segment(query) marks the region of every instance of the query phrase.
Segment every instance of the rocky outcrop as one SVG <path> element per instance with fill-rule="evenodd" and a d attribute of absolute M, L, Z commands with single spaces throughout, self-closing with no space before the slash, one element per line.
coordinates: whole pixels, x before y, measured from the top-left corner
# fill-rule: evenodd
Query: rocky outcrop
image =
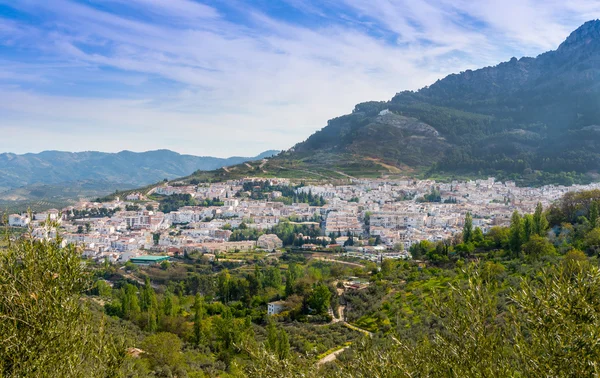
<path fill-rule="evenodd" d="M 431 126 L 412 117 L 407 117 L 389 112 L 382 115 L 376 116 L 375 123 L 392 126 L 413 135 L 418 135 L 435 138 L 439 137 L 439 132 Z"/>

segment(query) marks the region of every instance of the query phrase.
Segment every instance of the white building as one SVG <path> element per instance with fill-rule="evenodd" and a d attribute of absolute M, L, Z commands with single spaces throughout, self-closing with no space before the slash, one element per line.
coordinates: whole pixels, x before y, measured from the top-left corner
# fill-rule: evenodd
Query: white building
<path fill-rule="evenodd" d="M 273 234 L 263 234 L 258 238 L 257 242 L 257 246 L 260 248 L 267 250 L 272 250 L 276 249 L 281 248 L 283 247 L 283 243 L 279 237 L 277 235 Z"/>
<path fill-rule="evenodd" d="M 30 223 L 30 219 L 29 217 L 25 215 L 24 215 L 13 214 L 9 215 L 8 220 L 9 226 L 18 227 L 25 227 Z"/>
<path fill-rule="evenodd" d="M 274 301 L 276 302 L 272 302 L 268 303 L 268 315 L 273 315 L 278 314 L 284 310 L 285 308 L 285 302 L 283 301 Z"/>

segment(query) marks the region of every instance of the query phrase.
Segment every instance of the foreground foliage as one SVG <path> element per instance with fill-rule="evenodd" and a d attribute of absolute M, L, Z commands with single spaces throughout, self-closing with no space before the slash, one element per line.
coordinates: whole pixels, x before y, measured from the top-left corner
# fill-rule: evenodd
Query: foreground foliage
<path fill-rule="evenodd" d="M 0 250 L 0 376 L 7 377 L 49 376 L 74 377 L 100 377 L 112 375 L 119 367 L 125 351 L 106 331 L 102 319 L 93 319 L 81 295 L 89 286 L 89 277 L 80 261 L 80 251 L 71 246 L 62 249 L 60 239 L 39 241 L 29 237 L 10 242 L 5 249 Z"/>

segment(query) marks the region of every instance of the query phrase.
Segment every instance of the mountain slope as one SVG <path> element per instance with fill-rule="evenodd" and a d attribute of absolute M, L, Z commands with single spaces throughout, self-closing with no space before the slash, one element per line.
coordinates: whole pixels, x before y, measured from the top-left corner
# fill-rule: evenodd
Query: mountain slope
<path fill-rule="evenodd" d="M 548 182 L 569 183 L 600 171 L 600 21 L 594 20 L 586 23 L 571 34 L 557 49 L 532 58 L 512 59 L 499 65 L 451 75 L 421 90 L 400 92 L 392 100 L 385 102 L 368 102 L 357 105 L 351 114 L 330 120 L 327 126 L 279 157 L 284 160 L 310 161 L 312 155 L 326 154 L 341 165 L 350 155 L 354 165 L 357 159 L 367 158 L 404 169 L 449 174 L 490 174 L 537 183 Z"/>
<path fill-rule="evenodd" d="M 165 178 L 169 179 L 187 175 L 197 170 L 210 170 L 230 165 L 239 164 L 249 160 L 260 159 L 274 155 L 278 151 L 267 151 L 255 157 L 233 157 L 225 159 L 220 158 L 183 155 L 167 150 L 159 150 L 139 153 L 124 151 L 118 153 L 84 152 L 70 153 L 72 152 L 47 151 L 37 154 L 29 154 L 19 155 L 7 153 L 0 154 L 0 188 L 5 190 L 32 185 L 53 185 L 71 182 L 87 181 L 116 184 L 125 187 L 141 186 L 161 180 Z"/>

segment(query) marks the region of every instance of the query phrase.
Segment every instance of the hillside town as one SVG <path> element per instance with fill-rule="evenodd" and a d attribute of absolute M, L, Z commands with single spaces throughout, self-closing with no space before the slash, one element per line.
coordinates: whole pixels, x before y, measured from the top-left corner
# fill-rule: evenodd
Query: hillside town
<path fill-rule="evenodd" d="M 409 246 L 424 240 L 435 242 L 452 238 L 461 232 L 467 211 L 473 216 L 473 227 L 478 227 L 485 233 L 490 227 L 508 225 L 512 211 L 532 212 L 539 200 L 545 207 L 568 192 L 600 188 L 600 184 L 566 186 L 518 187 L 512 182 L 499 182 L 494 179 L 440 183 L 428 180 L 353 180 L 343 185 L 302 185 L 283 179 L 247 178 L 220 183 L 189 185 L 175 182 L 165 183 L 145 193 L 133 193 L 104 202 L 81 202 L 74 206 L 33 214 L 13 214 L 8 217 L 9 226 L 31 228 L 34 237 L 54 237 L 56 231 L 44 226 L 47 220 L 59 222 L 63 243 L 79 244 L 88 258 L 113 262 L 126 262 L 145 255 L 175 255 L 193 251 L 200 252 L 210 259 L 227 252 L 260 250 L 271 251 L 287 246 L 306 250 L 330 251 L 373 261 L 383 258 L 409 258 Z M 294 245 L 287 245 L 272 229 L 284 222 L 317 230 L 318 236 L 296 235 Z M 175 196 L 193 201 L 195 206 L 165 206 L 166 201 Z M 236 230 L 251 230 L 253 237 L 241 241 L 232 238 Z"/>

